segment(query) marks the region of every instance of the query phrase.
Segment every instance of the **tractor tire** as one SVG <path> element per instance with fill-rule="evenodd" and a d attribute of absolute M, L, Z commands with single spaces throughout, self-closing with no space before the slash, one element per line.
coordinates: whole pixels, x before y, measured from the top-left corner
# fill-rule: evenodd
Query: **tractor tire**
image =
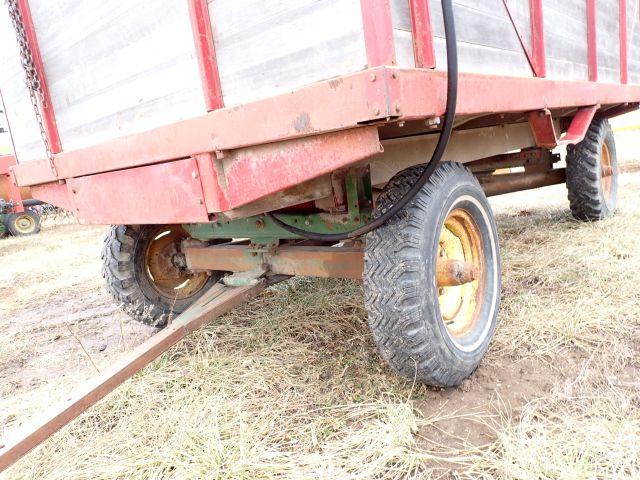
<path fill-rule="evenodd" d="M 595 119 L 589 128 L 584 140 L 567 148 L 566 171 L 568 195 L 572 215 L 578 220 L 589 221 L 599 221 L 611 216 L 616 208 L 618 192 L 618 164 L 614 136 L 608 120 L 604 119 Z"/>
<path fill-rule="evenodd" d="M 133 226 L 112 226 L 105 239 L 102 252 L 102 275 L 105 280 L 107 289 L 114 299 L 122 304 L 124 310 L 137 321 L 160 328 L 164 327 L 170 319 L 185 311 L 188 307 L 221 278 L 222 273 L 191 273 L 173 264 L 173 255 L 179 252 L 180 242 L 189 236 L 180 225 L 155 225 Z"/>
<path fill-rule="evenodd" d="M 39 215 L 31 210 L 26 210 L 22 212 L 9 214 L 5 220 L 5 227 L 10 234 L 17 237 L 32 235 L 39 233 L 41 229 L 41 224 Z"/>
<path fill-rule="evenodd" d="M 460 163 L 445 162 L 437 168 L 431 178 L 410 204 L 382 227 L 368 234 L 366 239 L 364 280 L 366 309 L 373 338 L 383 359 L 397 372 L 409 379 L 440 387 L 457 386 L 475 371 L 488 347 L 496 327 L 500 300 L 501 266 L 496 223 L 484 192 L 473 174 Z M 414 166 L 395 175 L 378 199 L 374 216 L 381 214 L 410 189 L 423 171 L 424 166 Z M 465 265 L 466 274 L 446 268 L 456 263 Z M 449 276 L 441 275 L 441 270 L 451 272 Z"/>

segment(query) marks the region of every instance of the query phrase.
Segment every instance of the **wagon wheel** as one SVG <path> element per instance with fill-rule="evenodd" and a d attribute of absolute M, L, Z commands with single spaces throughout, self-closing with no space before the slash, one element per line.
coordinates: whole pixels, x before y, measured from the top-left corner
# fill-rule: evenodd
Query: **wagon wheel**
<path fill-rule="evenodd" d="M 37 213 L 26 209 L 24 212 L 9 214 L 5 221 L 5 226 L 11 235 L 16 236 L 23 236 L 32 235 L 37 233 L 41 230 L 40 219 Z"/>
<path fill-rule="evenodd" d="M 384 226 L 368 235 L 365 250 L 365 282 L 366 302 L 372 334 L 382 356 L 394 369 L 408 378 L 436 386 L 457 386 L 475 370 L 488 347 L 496 326 L 500 295 L 500 260 L 496 225 L 484 192 L 471 172 L 458 163 L 444 163 L 438 167 L 431 179 L 407 208 Z M 376 211 L 385 210 L 411 186 L 424 167 L 416 166 L 399 173 L 391 180 L 378 200 Z"/>
<path fill-rule="evenodd" d="M 576 145 L 567 147 L 567 187 L 571 211 L 574 217 L 581 220 L 593 221 L 602 220 L 612 215 L 616 209 L 618 189 L 618 164 L 614 137 L 609 122 L 605 119 L 595 119 L 589 128 L 584 140 Z"/>
<path fill-rule="evenodd" d="M 180 259 L 180 248 L 183 240 L 189 238 L 189 234 L 179 225 L 147 225 L 145 226 L 113 226 L 106 238 L 102 254 L 103 264 L 103 276 L 106 282 L 107 289 L 133 318 L 144 323 L 160 327 L 165 326 L 169 318 L 184 311 L 211 286 L 221 278 L 222 273 L 192 272 L 186 269 Z"/>

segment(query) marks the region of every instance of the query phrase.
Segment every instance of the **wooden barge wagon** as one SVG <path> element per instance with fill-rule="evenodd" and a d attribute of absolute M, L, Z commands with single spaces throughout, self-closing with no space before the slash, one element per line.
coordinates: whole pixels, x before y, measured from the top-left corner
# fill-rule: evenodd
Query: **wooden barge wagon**
<path fill-rule="evenodd" d="M 294 275 L 363 278 L 371 329 L 382 356 L 398 373 L 432 385 L 456 386 L 475 370 L 496 328 L 500 296 L 500 257 L 496 227 L 487 196 L 566 182 L 571 210 L 578 219 L 597 221 L 614 213 L 618 188 L 616 149 L 608 118 L 637 109 L 640 101 L 640 0 L 162 0 L 59 0 L 6 0 L 0 12 L 0 83 L 18 163 L 10 172 L 15 185 L 30 187 L 35 197 L 73 212 L 82 224 L 114 224 L 105 242 L 103 271 L 109 291 L 141 320 L 163 326 L 174 311 L 192 322 L 189 306 L 224 286 L 243 290 Z M 566 145 L 566 168 L 552 149 Z M 120 382 L 132 369 L 118 372 Z"/>

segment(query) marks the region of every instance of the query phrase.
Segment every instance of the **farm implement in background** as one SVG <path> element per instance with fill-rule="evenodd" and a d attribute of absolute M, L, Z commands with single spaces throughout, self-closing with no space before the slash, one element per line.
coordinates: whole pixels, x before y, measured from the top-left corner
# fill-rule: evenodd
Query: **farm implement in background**
<path fill-rule="evenodd" d="M 9 167 L 16 164 L 16 159 L 14 155 L 4 155 L 0 157 L 0 237 L 7 235 L 20 236 L 36 234 L 40 231 L 41 221 L 41 217 L 36 208 L 43 208 L 44 202 L 32 199 L 28 188 L 22 188 L 16 187 L 10 176 Z"/>

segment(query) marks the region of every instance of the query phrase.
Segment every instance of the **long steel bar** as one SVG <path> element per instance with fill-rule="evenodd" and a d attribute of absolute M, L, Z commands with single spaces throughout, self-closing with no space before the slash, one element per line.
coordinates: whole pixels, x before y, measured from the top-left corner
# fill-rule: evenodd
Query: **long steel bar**
<path fill-rule="evenodd" d="M 186 336 L 221 315 L 261 292 L 266 286 L 266 282 L 262 280 L 255 285 L 244 287 L 226 287 L 218 283 L 185 312 L 174 320 L 164 329 L 140 345 L 119 361 L 80 388 L 73 396 L 43 414 L 43 416 L 5 442 L 0 442 L 0 472 L 4 470 L 105 396 Z"/>

